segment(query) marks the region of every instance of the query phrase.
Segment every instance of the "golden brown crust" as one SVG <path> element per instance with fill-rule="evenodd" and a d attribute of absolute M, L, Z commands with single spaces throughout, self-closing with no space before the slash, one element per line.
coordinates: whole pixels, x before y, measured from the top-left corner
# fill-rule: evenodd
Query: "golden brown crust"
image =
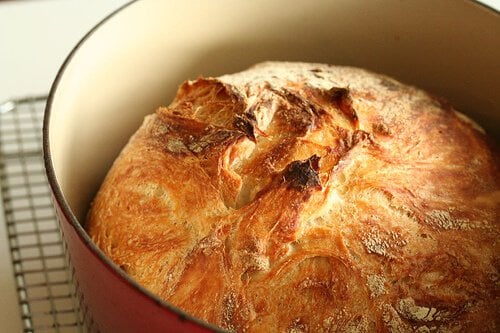
<path fill-rule="evenodd" d="M 495 332 L 499 330 L 499 225 L 500 198 L 498 157 L 488 149 L 481 129 L 441 100 L 387 77 L 354 68 L 300 63 L 263 63 L 244 72 L 215 78 L 202 78 L 182 84 L 173 103 L 148 117 L 111 168 L 94 202 L 88 221 L 88 232 L 109 257 L 142 284 L 161 297 L 196 316 L 227 329 L 244 332 L 280 331 L 289 332 Z"/>

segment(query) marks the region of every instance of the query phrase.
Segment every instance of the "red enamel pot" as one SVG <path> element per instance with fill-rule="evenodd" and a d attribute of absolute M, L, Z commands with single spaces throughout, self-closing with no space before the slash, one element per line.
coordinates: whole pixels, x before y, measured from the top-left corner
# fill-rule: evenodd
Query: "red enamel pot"
<path fill-rule="evenodd" d="M 50 93 L 44 121 L 44 153 L 47 172 L 64 239 L 88 324 L 93 331 L 110 332 L 203 332 L 217 329 L 158 298 L 136 283 L 115 265 L 94 245 L 84 229 L 85 218 L 90 203 L 110 165 L 130 136 L 138 127 L 145 115 L 153 112 L 158 106 L 168 104 L 180 83 L 185 79 L 236 72 L 263 60 L 305 61 L 357 66 L 386 74 L 446 97 L 459 109 L 478 121 L 492 134 L 499 136 L 500 106 L 497 102 L 500 89 L 500 20 L 499 13 L 474 1 L 461 0 L 419 1 L 382 0 L 378 1 L 326 0 L 299 1 L 279 0 L 233 1 L 227 0 L 163 1 L 145 0 L 133 2 L 121 8 L 100 23 L 81 40 L 61 67 Z"/>

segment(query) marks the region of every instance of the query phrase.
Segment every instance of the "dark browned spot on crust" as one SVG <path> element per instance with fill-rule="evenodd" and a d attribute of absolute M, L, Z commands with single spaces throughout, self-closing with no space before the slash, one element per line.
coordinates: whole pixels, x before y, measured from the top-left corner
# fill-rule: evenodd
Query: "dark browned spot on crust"
<path fill-rule="evenodd" d="M 321 185 L 318 174 L 319 166 L 319 156 L 313 154 L 309 159 L 301 161 L 294 161 L 289 164 L 286 168 L 283 175 L 284 179 L 288 183 L 291 188 L 303 191 L 308 188 L 320 188 Z"/>
<path fill-rule="evenodd" d="M 256 125 L 256 120 L 255 115 L 251 112 L 246 112 L 241 115 L 236 114 L 234 120 L 233 124 L 235 128 L 236 128 L 243 132 L 248 138 L 254 142 L 256 141 L 255 131 Z"/>
<path fill-rule="evenodd" d="M 336 105 L 357 129 L 359 125 L 359 120 L 356 112 L 352 105 L 352 100 L 350 96 L 349 89 L 340 87 L 331 87 L 326 93 L 330 102 Z"/>
<path fill-rule="evenodd" d="M 324 76 L 320 73 L 322 73 L 322 70 L 318 68 L 313 68 L 315 69 L 311 69 L 310 72 L 313 73 L 311 74 L 317 78 L 322 79 L 324 79 Z"/>

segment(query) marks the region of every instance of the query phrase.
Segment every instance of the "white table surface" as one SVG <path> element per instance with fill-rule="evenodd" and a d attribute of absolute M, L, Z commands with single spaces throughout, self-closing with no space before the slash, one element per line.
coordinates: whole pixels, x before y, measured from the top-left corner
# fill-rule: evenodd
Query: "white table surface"
<path fill-rule="evenodd" d="M 128 1 L 121 0 L 39 0 L 37 1 L 0 1 L 0 102 L 13 98 L 47 93 L 60 65 L 72 48 L 87 31 L 105 16 Z M 12 271 L 3 215 L 0 213 L 0 332 L 21 332 L 20 314 Z M 483 0 L 483 2 L 498 10 L 500 9 L 500 0 Z"/>

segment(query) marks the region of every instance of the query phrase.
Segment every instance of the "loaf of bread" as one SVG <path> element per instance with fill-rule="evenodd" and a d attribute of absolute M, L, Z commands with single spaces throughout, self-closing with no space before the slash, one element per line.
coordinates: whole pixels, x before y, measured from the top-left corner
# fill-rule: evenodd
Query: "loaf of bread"
<path fill-rule="evenodd" d="M 303 63 L 265 62 L 240 73 L 213 78 L 202 78 L 182 84 L 172 104 L 147 117 L 111 168 L 92 205 L 86 227 L 94 242 L 124 271 L 155 294 L 191 314 L 220 327 L 237 332 L 500 332 L 499 227 L 500 198 L 499 175 L 499 156 L 480 127 L 443 100 L 388 77 L 357 68 Z"/>

